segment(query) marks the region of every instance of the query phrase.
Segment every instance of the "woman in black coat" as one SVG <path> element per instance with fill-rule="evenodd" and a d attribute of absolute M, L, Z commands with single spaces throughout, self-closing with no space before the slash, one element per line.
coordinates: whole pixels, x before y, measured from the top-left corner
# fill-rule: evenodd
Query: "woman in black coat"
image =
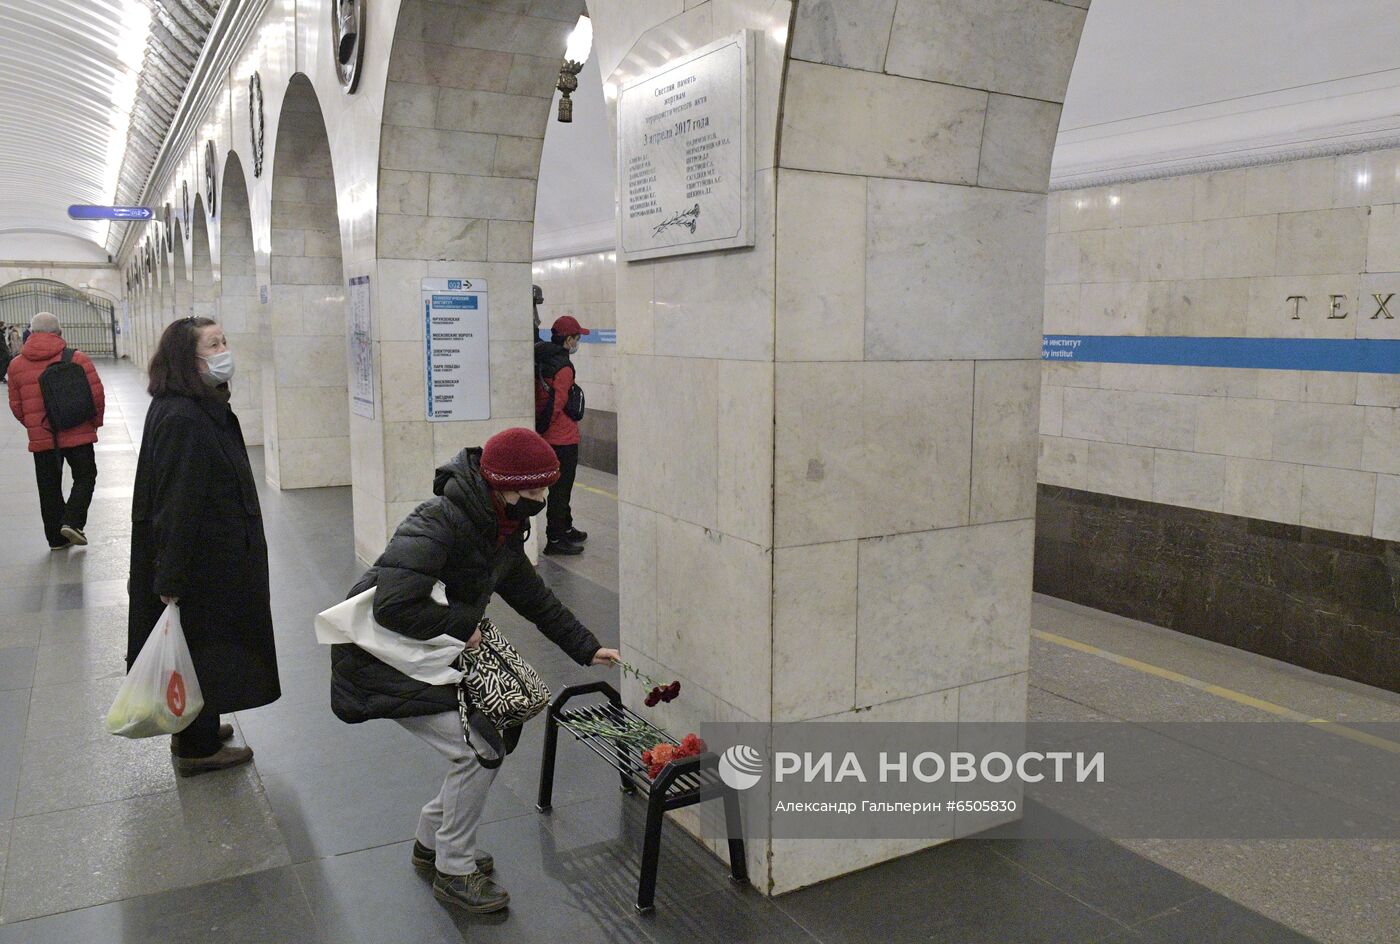
<path fill-rule="evenodd" d="M 447 634 L 472 647 L 480 644 L 477 627 L 493 594 L 498 595 L 580 665 L 613 665 L 620 657 L 617 650 L 601 647 L 595 636 L 550 592 L 523 551 L 531 517 L 544 508 L 547 487 L 559 478 L 560 464 L 554 450 L 534 431 L 515 427 L 490 438 L 482 449 L 466 449 L 436 471 L 433 498 L 421 504 L 399 525 L 384 552 L 351 591 L 352 596 L 374 587 L 374 620 L 388 630 L 425 641 Z M 476 830 L 495 771 L 479 764 L 464 737 L 455 685 L 434 685 L 411 678 L 352 644 L 332 646 L 332 709 L 344 722 L 357 723 L 376 718 L 391 718 L 450 759 L 451 767 L 439 795 L 422 808 L 411 859 L 413 865 L 432 877 L 435 897 L 471 912 L 493 912 L 508 906 L 509 895 L 489 877 L 494 860 L 476 849 Z M 445 584 L 446 606 L 431 598 L 436 582 Z"/>
<path fill-rule="evenodd" d="M 223 745 L 232 735 L 232 726 L 219 724 L 219 714 L 256 708 L 280 698 L 270 601 L 268 557 L 256 487 L 238 420 L 228 405 L 233 359 L 220 325 L 208 318 L 182 318 L 165 329 L 149 368 L 151 402 L 144 429 L 135 480 L 129 590 L 128 669 L 168 603 L 177 603 L 205 706 L 198 717 L 171 741 L 179 774 L 187 776 L 244 764 L 253 758 L 250 748 Z"/>

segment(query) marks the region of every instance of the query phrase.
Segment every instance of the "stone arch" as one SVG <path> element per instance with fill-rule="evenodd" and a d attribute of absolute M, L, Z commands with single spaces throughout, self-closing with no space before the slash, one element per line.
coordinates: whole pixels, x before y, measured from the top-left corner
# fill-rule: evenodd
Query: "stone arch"
<path fill-rule="evenodd" d="M 258 322 L 259 310 L 250 204 L 246 178 L 240 158 L 231 150 L 226 160 L 218 205 L 220 209 L 220 247 L 221 263 L 220 314 L 225 333 L 236 354 L 238 379 L 232 386 L 232 407 L 238 414 L 247 445 L 258 445 L 263 443 L 262 382 L 264 339 Z"/>
<path fill-rule="evenodd" d="M 180 232 L 178 224 L 172 224 L 174 250 L 163 247 L 157 251 L 161 261 L 155 268 L 155 277 L 158 281 L 158 296 L 153 298 L 154 306 L 149 335 L 149 353 L 153 354 L 165 326 L 175 319 L 175 299 L 174 290 L 175 266 L 174 257 L 180 249 Z"/>
<path fill-rule="evenodd" d="M 314 89 L 304 73 L 293 76 L 281 107 L 276 140 L 271 156 L 270 369 L 263 372 L 263 425 L 268 481 L 282 488 L 322 487 L 352 484 L 345 301 L 340 225 L 335 178 L 325 120 Z"/>
<path fill-rule="evenodd" d="M 451 6 L 426 0 L 403 0 L 391 44 L 381 135 L 376 232 L 380 305 L 376 313 L 378 369 L 383 393 L 378 429 L 382 436 L 383 494 L 357 497 L 357 549 L 371 559 L 394 526 L 431 488 L 426 469 L 503 428 L 531 424 L 533 317 L 530 293 L 534 204 L 541 148 L 566 39 L 584 8 L 582 0 L 509 5 L 529 12 L 506 12 L 506 5 Z M 490 301 L 491 420 L 475 422 L 427 422 L 423 322 L 418 306 L 421 278 L 460 276 L 487 281 Z"/>
<path fill-rule="evenodd" d="M 217 289 L 208 221 L 203 206 L 203 194 L 195 196 L 193 208 L 194 221 L 191 227 L 191 300 L 190 311 L 194 316 L 218 320 Z"/>
<path fill-rule="evenodd" d="M 193 312 L 193 281 L 185 250 L 187 241 L 190 237 L 185 221 L 177 221 L 175 225 L 175 244 L 171 256 L 171 293 L 172 307 L 163 323 L 162 328 L 177 319 L 191 316 Z"/>

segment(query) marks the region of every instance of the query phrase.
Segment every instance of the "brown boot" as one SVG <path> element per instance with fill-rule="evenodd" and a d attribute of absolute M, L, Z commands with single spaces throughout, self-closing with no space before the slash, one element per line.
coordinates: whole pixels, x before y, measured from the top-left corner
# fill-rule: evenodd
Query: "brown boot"
<path fill-rule="evenodd" d="M 182 777 L 191 777 L 210 772 L 234 767 L 250 762 L 253 758 L 253 751 L 247 747 L 239 747 L 225 746 L 213 755 L 201 758 L 176 758 L 176 773 Z"/>

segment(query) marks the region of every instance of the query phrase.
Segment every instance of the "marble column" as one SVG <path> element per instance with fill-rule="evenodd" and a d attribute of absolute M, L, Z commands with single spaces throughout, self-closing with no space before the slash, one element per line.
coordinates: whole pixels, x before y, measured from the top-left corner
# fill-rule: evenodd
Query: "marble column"
<path fill-rule="evenodd" d="M 603 73 L 615 83 L 657 68 L 656 49 L 693 48 L 746 27 L 762 30 L 757 77 L 756 245 L 753 249 L 618 265 L 621 636 L 627 658 L 661 678 L 683 678 L 686 697 L 657 710 L 671 730 L 693 730 L 704 721 L 1018 720 L 1024 717 L 1029 633 L 1046 192 L 1055 131 L 1087 4 L 1041 0 L 801 0 L 789 20 L 787 3 L 656 4 L 656 23 L 636 45 L 601 51 Z M 930 840 L 782 843 L 750 852 L 756 885 L 776 894 L 916 850 Z M 597 25 L 638 16 L 635 3 L 590 3 Z M 983 820 L 956 824 L 963 833 L 991 825 Z"/>

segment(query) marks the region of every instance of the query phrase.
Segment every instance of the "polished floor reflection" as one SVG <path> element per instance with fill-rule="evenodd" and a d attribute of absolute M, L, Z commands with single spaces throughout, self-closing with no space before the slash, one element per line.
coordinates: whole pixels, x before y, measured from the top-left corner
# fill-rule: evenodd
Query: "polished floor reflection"
<path fill-rule="evenodd" d="M 233 720 L 258 757 L 250 768 L 177 781 L 164 739 L 129 742 L 105 735 L 100 723 L 122 674 L 131 480 L 146 398 L 134 368 L 103 362 L 109 397 L 88 548 L 52 555 L 44 545 L 30 461 L 18 423 L 0 426 L 0 876 L 0 942 L 252 942 L 679 941 L 1193 942 L 1380 942 L 1400 921 L 1392 883 L 1400 858 L 1393 843 L 1164 843 L 963 841 L 773 900 L 728 883 L 724 866 L 676 829 L 666 833 L 655 915 L 633 914 L 643 804 L 618 794 L 615 776 L 563 739 L 553 814 L 541 817 L 533 808 L 541 725 L 534 724 L 493 787 L 482 836 L 513 899 L 509 913 L 493 918 L 466 917 L 438 903 L 407 861 L 418 807 L 436 791 L 443 771 L 437 756 L 394 724 L 343 725 L 328 710 L 329 659 L 311 635 L 311 616 L 344 593 L 359 573 L 351 550 L 349 490 L 264 491 L 284 698 Z M 1031 711 L 1038 717 L 1238 717 L 1238 705 L 1054 642 L 1069 637 L 1326 716 L 1400 719 L 1396 699 L 1183 638 L 1040 600 L 1033 656 Z M 618 640 L 615 478 L 584 471 L 577 497 L 579 526 L 593 534 L 583 557 L 543 564 L 544 576 L 607 645 Z M 503 607 L 492 615 L 556 686 L 598 676 L 573 664 Z"/>

